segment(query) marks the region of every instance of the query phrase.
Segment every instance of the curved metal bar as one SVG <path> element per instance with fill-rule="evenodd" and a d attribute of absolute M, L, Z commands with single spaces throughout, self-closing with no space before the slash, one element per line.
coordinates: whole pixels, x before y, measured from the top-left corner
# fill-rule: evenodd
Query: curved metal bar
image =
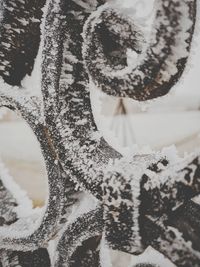
<path fill-rule="evenodd" d="M 102 177 L 97 177 L 96 172 L 109 162 L 110 159 L 119 158 L 122 156 L 108 145 L 97 130 L 92 113 L 90 102 L 89 85 L 89 80 L 83 64 L 81 45 L 83 41 L 81 35 L 85 21 L 90 13 L 97 7 L 98 1 L 91 2 L 87 5 L 87 9 L 83 8 L 76 1 L 66 0 L 51 0 L 47 12 L 44 30 L 43 64 L 42 73 L 42 85 L 45 119 L 53 142 L 63 167 L 73 180 L 77 182 L 90 192 L 99 198 L 101 187 Z"/>
<path fill-rule="evenodd" d="M 27 209 L 28 206 L 31 209 L 28 197 L 24 197 L 24 193 L 18 188 L 17 189 L 18 192 L 14 195 L 9 191 L 14 185 L 15 190 L 17 186 L 9 175 L 2 162 L 0 162 L 0 227 L 5 226 L 9 227 L 19 220 L 19 216 L 18 216 L 16 208 L 19 208 L 19 205 L 23 205 Z M 4 267 L 9 267 L 19 265 L 17 266 L 24 267 L 29 266 L 42 267 L 40 266 L 50 267 L 50 260 L 49 255 L 46 249 L 40 249 L 30 252 L 23 252 L 15 251 L 0 249 L 0 265 Z M 20 197 L 22 197 L 21 203 L 17 203 Z M 20 206 L 21 210 L 24 207 Z M 17 199 L 15 197 L 17 193 Z M 8 179 L 11 181 L 6 181 Z"/>
<path fill-rule="evenodd" d="M 44 112 L 35 98 L 25 95 L 24 91 L 16 90 L 4 92 L 0 97 L 1 105 L 19 111 L 31 127 L 39 140 L 46 163 L 49 180 L 49 198 L 45 213 L 41 217 L 38 225 L 30 231 L 21 233 L 12 231 L 15 223 L 5 229 L 11 230 L 9 234 L 4 233 L 4 227 L 0 229 L 0 240 L 3 248 L 14 250 L 31 250 L 47 246 L 48 242 L 60 230 L 63 217 L 67 213 L 65 209 L 76 202 L 78 198 L 74 183 L 93 194 L 101 203 L 104 209 L 97 212 L 87 214 L 68 227 L 62 234 L 58 246 L 57 263 L 59 267 L 67 263 L 71 267 L 81 242 L 100 235 L 104 231 L 107 240 L 112 248 L 122 250 L 133 254 L 142 252 L 147 245 L 152 245 L 170 258 L 181 267 L 192 258 L 191 262 L 196 266 L 199 261 L 199 254 L 182 238 L 177 237 L 174 232 L 161 217 L 169 218 L 173 209 L 195 195 L 199 193 L 199 156 L 180 168 L 170 169 L 169 161 L 160 168 L 161 155 L 139 156 L 131 159 L 124 158 L 105 142 L 102 136 L 97 130 L 93 117 L 90 102 L 89 90 L 92 86 L 89 77 L 104 91 L 115 95 L 132 97 L 141 100 L 153 98 L 167 93 L 181 75 L 187 60 L 194 28 L 196 5 L 196 0 L 157 0 L 157 10 L 153 26 L 157 31 L 153 32 L 146 48 L 140 48 L 143 36 L 134 24 L 106 6 L 93 13 L 103 2 L 99 0 L 86 2 L 81 0 L 49 0 L 44 24 L 43 38 L 42 88 L 44 107 Z M 124 64 L 125 47 L 134 49 L 140 54 L 139 63 L 136 69 L 130 68 L 123 78 L 119 74 Z M 112 49 L 105 50 L 101 43 L 102 34 L 99 30 L 100 26 L 108 29 L 108 35 L 116 45 L 116 51 L 122 51 L 122 61 L 118 55 L 114 60 Z M 72 197 L 66 206 L 63 202 L 64 196 L 67 201 L 66 191 Z M 181 246 L 173 253 L 172 249 L 166 250 L 166 246 L 171 246 L 174 250 L 177 244 Z M 90 260 L 87 249 L 84 251 L 82 260 L 86 258 Z M 65 244 L 69 245 L 67 250 L 63 249 Z M 113 22 L 121 27 L 113 27 Z M 181 54 L 175 53 L 181 48 Z M 123 33 L 122 24 L 126 26 Z M 181 261 L 182 253 L 186 254 Z M 146 196 L 149 202 L 145 204 Z M 96 247 L 92 254 L 97 252 Z M 19 92 L 19 98 L 15 97 Z M 82 45 L 84 53 L 82 56 Z"/>
<path fill-rule="evenodd" d="M 162 162 L 149 166 L 143 176 L 141 180 L 141 196 L 140 215 L 161 216 L 164 214 L 169 214 L 173 210 L 177 208 L 194 197 L 200 194 L 200 158 L 199 153 L 195 154 L 187 157 L 183 160 L 178 163 L 168 165 L 166 159 Z M 160 164 L 161 169 L 157 168 Z"/>
<path fill-rule="evenodd" d="M 160 218 L 156 218 L 146 217 L 143 222 L 142 227 L 142 239 L 146 246 L 151 246 L 167 257 L 178 267 L 198 267 L 200 259 L 200 252 L 193 248 L 191 242 L 183 237 L 183 233 L 168 224 L 168 218 L 164 216 L 164 217 Z M 184 219 L 183 225 L 185 221 Z"/>
<path fill-rule="evenodd" d="M 0 75 L 4 80 L 7 84 L 20 86 L 22 80 L 26 74 L 30 75 L 33 69 L 34 61 L 37 55 L 39 47 L 40 39 L 40 26 L 43 14 L 42 9 L 44 7 L 46 0 L 2 0 L 0 4 Z"/>
<path fill-rule="evenodd" d="M 63 167 L 70 176 L 78 185 L 87 190 L 103 202 L 108 209 L 105 213 L 105 218 L 111 214 L 113 207 L 109 202 L 115 203 L 115 195 L 104 194 L 104 190 L 111 188 L 113 190 L 113 184 L 116 183 L 120 191 L 126 183 L 130 182 L 131 177 L 136 173 L 137 165 L 135 169 L 130 166 L 135 162 L 139 163 L 142 158 L 138 157 L 133 158 L 129 164 L 128 168 L 132 170 L 123 182 L 118 180 L 118 176 L 116 170 L 118 165 L 123 165 L 124 161 L 119 154 L 108 145 L 97 131 L 92 114 L 88 89 L 89 80 L 84 65 L 82 54 L 82 46 L 83 40 L 81 34 L 86 20 L 89 14 L 98 6 L 96 2 L 88 4 L 86 9 L 79 5 L 77 1 L 50 0 L 47 12 L 44 30 L 43 69 L 43 93 L 46 121 L 50 131 L 50 134 Z M 137 201 L 134 194 L 126 208 L 129 212 L 129 219 L 126 223 L 130 226 L 134 227 L 138 218 L 133 214 L 138 212 L 133 207 Z M 159 158 L 152 156 L 151 160 L 146 160 L 139 178 L 141 179 L 145 172 L 152 163 L 156 164 Z M 134 242 L 129 240 L 131 242 L 130 246 L 117 244 L 114 239 L 110 239 L 110 245 L 117 246 L 129 252 L 133 250 Z M 109 219 L 105 221 L 108 223 L 107 232 L 107 237 L 111 234 L 114 238 L 113 229 L 120 229 L 120 219 L 117 228 Z M 170 204 L 170 196 L 178 197 L 174 190 L 176 186 L 175 181 L 172 181 L 167 185 L 170 193 L 167 199 Z M 151 201 L 149 205 L 155 205 L 150 188 L 147 192 L 150 196 Z M 156 204 L 161 205 L 162 201 L 162 190 Z M 115 160 L 115 164 L 108 164 L 109 160 Z M 109 171 L 110 165 L 112 165 L 113 174 Z M 130 238 L 133 240 L 134 230 Z M 123 176 L 119 169 L 118 174 Z M 133 187 L 129 188 L 131 194 L 134 184 Z M 158 211 L 153 208 L 153 213 Z M 111 27 L 111 32 L 115 32 Z M 120 197 L 121 192 L 116 198 Z M 159 179 L 158 184 L 162 182 Z"/>
<path fill-rule="evenodd" d="M 167 94 L 173 86 L 180 78 L 184 70 L 189 55 L 194 29 L 196 18 L 196 0 L 167 0 L 169 1 L 156 0 L 155 3 L 156 14 L 153 22 L 151 34 L 146 46 L 140 55 L 138 55 L 137 66 L 128 66 L 119 72 L 107 65 L 107 56 L 104 49 L 99 29 L 111 20 L 113 25 L 121 23 L 124 19 L 123 15 L 117 13 L 107 5 L 94 13 L 89 18 L 84 28 L 84 43 L 83 48 L 85 64 L 92 81 L 107 94 L 120 97 L 127 97 L 142 101 L 152 99 Z M 130 28 L 125 27 L 125 34 L 128 40 L 127 47 L 132 48 L 137 52 L 139 52 L 129 44 L 140 41 L 141 35 L 137 30 L 137 34 Z"/>
<path fill-rule="evenodd" d="M 102 221 L 103 214 L 103 210 L 100 208 L 89 212 L 77 218 L 75 222 L 67 226 L 66 230 L 64 230 L 60 239 L 57 247 L 57 251 L 55 263 L 55 267 L 74 267 L 76 266 L 87 267 L 89 263 L 89 259 L 94 260 L 96 252 L 102 233 L 103 229 L 103 219 Z M 88 253 L 88 249 L 90 252 L 87 258 L 88 261 L 84 263 L 83 258 Z M 91 238 L 96 238 L 96 243 L 93 239 L 92 247 L 89 246 L 88 239 L 91 243 Z M 77 250 L 80 254 L 76 255 Z M 97 264 L 94 266 L 98 266 L 98 261 Z M 96 260 L 98 260 L 98 256 Z M 84 248 L 85 245 L 85 250 Z"/>
<path fill-rule="evenodd" d="M 0 238 L 1 248 L 15 250 L 21 250 L 23 251 L 36 249 L 39 247 L 47 247 L 47 242 L 58 230 L 63 206 L 63 202 L 65 191 L 63 178 L 61 175 L 61 170 L 57 160 L 57 157 L 51 142 L 48 131 L 45 125 L 38 109 L 38 102 L 34 102 L 33 99 L 27 97 L 23 94 L 16 98 L 12 95 L 9 95 L 9 91 L 5 91 L 8 93 L 7 96 L 2 94 L 0 98 L 1 106 L 6 106 L 14 110 L 19 112 L 34 132 L 40 144 L 42 153 L 44 157 L 46 165 L 49 185 L 49 195 L 47 204 L 45 209 L 45 213 L 39 218 L 37 224 L 31 223 L 34 225 L 28 225 L 24 232 L 20 226 L 21 225 L 16 226 L 16 230 L 13 224 L 5 228 L 0 226 Z M 18 90 L 19 95 L 20 95 L 20 90 Z"/>
<path fill-rule="evenodd" d="M 46 250 L 48 249 L 41 248 L 40 249 L 33 251 L 28 252 L 10 251 L 0 251 L 0 263 L 2 267 L 15 267 L 13 266 L 24 267 L 30 266 L 39 267 L 43 266 L 46 267 L 51 267 L 51 265 L 48 251 Z"/>

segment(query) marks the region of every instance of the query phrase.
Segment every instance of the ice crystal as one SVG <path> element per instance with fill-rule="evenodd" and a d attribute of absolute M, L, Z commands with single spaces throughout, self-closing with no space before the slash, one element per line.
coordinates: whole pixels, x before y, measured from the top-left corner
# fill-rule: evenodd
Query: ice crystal
<path fill-rule="evenodd" d="M 25 0 L 1 0 L 0 51 L 0 105 L 15 111 L 26 121 L 38 139 L 45 162 L 48 179 L 48 198 L 44 208 L 36 211 L 32 208 L 29 200 L 13 181 L 0 163 L 0 262 L 2 266 L 31 266 L 38 267 L 58 266 L 82 267 L 95 266 L 111 266 L 112 260 L 109 256 L 109 249 L 137 256 L 146 251 L 149 246 L 160 252 L 178 267 L 200 267 L 200 231 L 199 205 L 190 199 L 200 195 L 200 153 L 194 153 L 183 159 L 177 159 L 172 152 L 164 150 L 160 153 L 136 154 L 122 155 L 106 142 L 96 125 L 90 100 L 90 92 L 93 88 L 93 84 L 100 90 L 113 96 L 128 97 L 141 101 L 152 99 L 167 94 L 181 77 L 189 56 L 196 18 L 196 0 L 156 0 L 151 32 L 147 39 L 140 21 L 125 15 L 125 8 L 121 13 L 119 2 L 99 0 L 49 0 L 45 1 Z M 34 66 L 38 66 L 40 80 L 36 82 L 37 91 L 33 86 L 27 86 L 27 76 L 34 72 Z M 133 262 L 132 266 L 158 266 L 159 263 L 144 257 L 144 262 Z M 133 53 L 138 54 L 136 62 Z"/>

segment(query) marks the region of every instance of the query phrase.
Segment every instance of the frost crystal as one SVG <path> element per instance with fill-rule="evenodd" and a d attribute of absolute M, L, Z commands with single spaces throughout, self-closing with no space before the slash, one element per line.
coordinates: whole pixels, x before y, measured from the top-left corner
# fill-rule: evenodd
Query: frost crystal
<path fill-rule="evenodd" d="M 149 246 L 162 254 L 161 258 L 179 267 L 200 267 L 200 206 L 191 199 L 200 194 L 200 153 L 194 153 L 183 159 L 179 159 L 164 149 L 162 153 L 122 155 L 109 145 L 98 130 L 94 118 L 90 98 L 90 91 L 95 87 L 107 94 L 120 97 L 128 97 L 140 101 L 148 100 L 167 94 L 180 78 L 185 68 L 190 52 L 196 17 L 196 0 L 156 0 L 151 34 L 147 37 L 139 20 L 133 20 L 128 10 L 120 12 L 120 1 L 92 0 L 50 0 L 44 1 L 26 0 L 0 0 L 0 7 L 0 76 L 0 106 L 14 110 L 27 122 L 38 139 L 45 162 L 48 178 L 48 198 L 43 209 L 34 210 L 29 199 L 14 182 L 1 162 L 0 170 L 0 266 L 42 267 L 55 266 L 85 267 L 111 266 L 112 262 L 110 251 L 114 250 L 127 255 L 138 256 L 145 261 L 133 261 L 132 267 L 146 266 L 162 267 L 162 263 L 149 258 L 145 254 Z M 28 76 L 38 71 L 40 80 L 35 83 L 40 90 L 34 90 L 33 86 L 27 86 Z"/>

